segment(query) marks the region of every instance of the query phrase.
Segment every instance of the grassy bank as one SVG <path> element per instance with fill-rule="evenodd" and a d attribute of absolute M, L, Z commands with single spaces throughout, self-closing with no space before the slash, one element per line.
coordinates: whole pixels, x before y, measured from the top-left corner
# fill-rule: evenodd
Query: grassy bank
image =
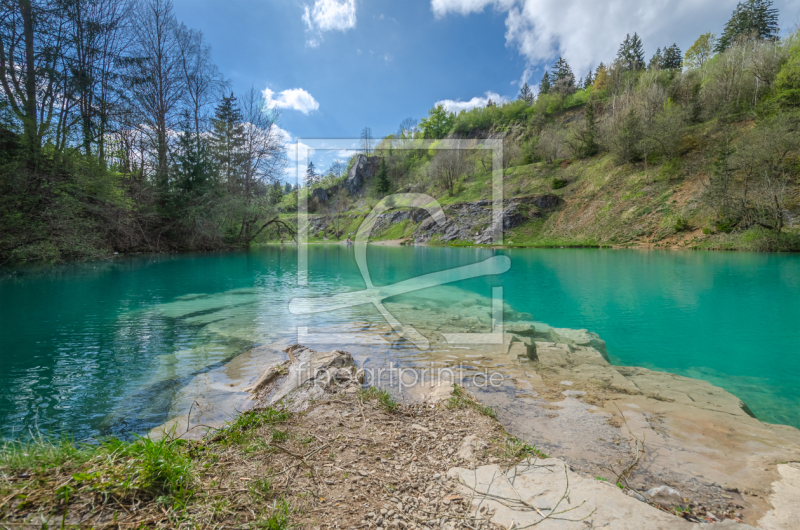
<path fill-rule="evenodd" d="M 263 528 L 278 530 L 336 522 L 342 527 L 358 526 L 367 513 L 406 494 L 430 490 L 431 475 L 458 464 L 459 460 L 423 442 L 419 450 L 436 457 L 436 462 L 419 466 L 411 443 L 419 434 L 418 425 L 446 436 L 453 432 L 481 435 L 492 443 L 479 457 L 480 462 L 495 457 L 511 464 L 538 452 L 508 435 L 494 419 L 494 411 L 476 402 L 462 389 L 435 408 L 399 404 L 384 390 L 369 388 L 354 395 L 340 394 L 297 415 L 270 408 L 244 412 L 229 424 L 199 441 L 188 441 L 176 436 L 159 440 L 139 438 L 132 441 L 108 440 L 94 445 L 41 439 L 24 442 L 7 442 L 0 450 L 0 520 L 5 525 L 50 528 Z M 415 518 L 428 519 L 426 513 L 409 510 L 402 520 L 413 527 Z"/>

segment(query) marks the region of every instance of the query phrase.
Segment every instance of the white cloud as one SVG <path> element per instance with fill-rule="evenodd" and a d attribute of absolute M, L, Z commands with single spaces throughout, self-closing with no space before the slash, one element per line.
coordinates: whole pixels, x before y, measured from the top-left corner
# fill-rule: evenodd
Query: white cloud
<path fill-rule="evenodd" d="M 437 101 L 435 105 L 443 105 L 448 112 L 457 114 L 464 110 L 468 110 L 479 107 L 485 107 L 490 99 L 496 103 L 499 103 L 507 101 L 507 99 L 494 92 L 486 92 L 484 97 L 474 97 L 467 101 L 453 100 L 448 99 Z"/>
<path fill-rule="evenodd" d="M 506 10 L 517 0 L 431 0 L 431 6 L 434 13 L 438 18 L 444 16 L 450 12 L 453 12 L 464 15 L 483 11 L 485 7 L 491 5 L 499 10 Z"/>
<path fill-rule="evenodd" d="M 323 32 L 336 30 L 344 32 L 356 26 L 356 9 L 355 0 L 316 0 L 313 7 L 305 6 L 302 18 L 309 34 L 306 44 L 311 47 L 316 47 L 321 43 Z"/>
<path fill-rule="evenodd" d="M 266 87 L 262 92 L 267 104 L 271 108 L 287 108 L 300 111 L 307 115 L 311 112 L 319 108 L 319 104 L 310 93 L 301 88 L 289 89 L 277 93 Z"/>
<path fill-rule="evenodd" d="M 488 7 L 506 13 L 506 46 L 517 49 L 528 62 L 527 77 L 533 66 L 538 72 L 532 82 L 538 84 L 543 65 L 550 64 L 561 55 L 570 63 L 577 78 L 582 76 L 601 61 L 608 63 L 616 56 L 617 49 L 627 33 L 637 32 L 642 37 L 648 60 L 656 48 L 675 43 L 685 51 L 700 34 L 709 31 L 720 33 L 738 0 L 609 0 L 602 2 L 595 0 L 431 0 L 431 8 L 436 18 L 452 14 L 466 15 L 481 12 Z M 776 0 L 775 5 L 785 17 L 794 17 L 798 9 L 798 0 Z"/>
<path fill-rule="evenodd" d="M 387 63 L 391 62 L 393 60 L 393 56 L 388 53 L 384 53 L 381 57 Z"/>
<path fill-rule="evenodd" d="M 286 154 L 287 164 L 284 170 L 286 182 L 298 183 L 298 174 L 301 183 L 305 173 L 307 160 L 311 158 L 316 150 L 301 142 L 290 133 L 284 129 L 277 127 L 278 133 L 283 141 Z"/>

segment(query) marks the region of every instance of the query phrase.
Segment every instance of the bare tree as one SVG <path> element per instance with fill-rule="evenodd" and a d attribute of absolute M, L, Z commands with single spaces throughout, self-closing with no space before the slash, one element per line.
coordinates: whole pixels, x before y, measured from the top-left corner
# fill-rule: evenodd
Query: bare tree
<path fill-rule="evenodd" d="M 335 178 L 340 178 L 344 175 L 347 168 L 347 164 L 343 161 L 338 159 L 333 161 L 333 162 L 328 170 L 329 175 L 330 173 Z"/>
<path fill-rule="evenodd" d="M 133 15 L 136 16 L 134 57 L 129 63 L 131 70 L 133 98 L 139 110 L 144 130 L 156 152 L 155 169 L 159 179 L 167 179 L 169 161 L 169 133 L 175 128 L 178 108 L 186 88 L 185 78 L 183 71 L 178 34 L 178 26 L 173 13 L 171 0 L 140 0 Z"/>
<path fill-rule="evenodd" d="M 228 88 L 228 84 L 219 70 L 211 61 L 211 47 L 204 41 L 202 32 L 188 28 L 182 23 L 177 30 L 181 69 L 186 89 L 185 100 L 197 140 L 200 141 L 200 136 L 205 127 L 208 116 L 208 110 L 219 98 L 222 93 Z"/>
<path fill-rule="evenodd" d="M 418 120 L 410 117 L 403 120 L 400 124 L 398 128 L 397 137 L 399 138 L 414 139 L 418 130 Z"/>
<path fill-rule="evenodd" d="M 252 239 L 253 228 L 264 215 L 264 209 L 267 205 L 266 184 L 276 182 L 285 165 L 285 156 L 282 138 L 277 125 L 278 114 L 276 110 L 269 109 L 260 92 L 252 87 L 244 95 L 241 100 L 242 119 L 244 124 L 242 149 L 243 171 L 244 212 L 240 232 L 240 240 L 248 241 Z"/>
<path fill-rule="evenodd" d="M 56 145 L 62 150 L 70 138 L 72 126 L 78 122 L 80 129 L 79 145 L 87 155 L 92 153 L 93 145 L 97 144 L 97 154 L 101 162 L 105 164 L 105 138 L 120 101 L 122 78 L 119 65 L 125 49 L 129 44 L 130 33 L 129 29 L 131 2 L 127 0 L 77 0 L 63 3 L 63 13 L 67 34 L 67 48 L 63 56 L 64 70 L 62 106 L 56 129 Z M 72 107 L 76 107 L 77 115 L 73 118 Z"/>
<path fill-rule="evenodd" d="M 36 160 L 41 149 L 43 138 L 50 128 L 64 73 L 60 66 L 66 37 L 63 23 L 52 6 L 35 4 L 32 0 L 3 0 L 0 18 L 0 83 L 7 102 L 15 117 L 22 123 L 25 142 L 32 162 Z"/>
<path fill-rule="evenodd" d="M 551 163 L 561 157 L 563 149 L 563 142 L 562 133 L 554 127 L 548 127 L 542 130 L 536 149 L 537 153 L 544 158 L 547 163 Z"/>
<path fill-rule="evenodd" d="M 374 145 L 374 137 L 373 139 L 371 128 L 365 126 L 361 133 L 361 146 L 362 150 L 366 156 L 370 156 L 372 152 Z"/>
<path fill-rule="evenodd" d="M 520 149 L 519 145 L 507 139 L 504 142 L 502 162 L 503 168 L 503 176 L 505 176 L 507 170 L 510 166 L 511 162 L 516 159 L 520 156 Z"/>
<path fill-rule="evenodd" d="M 431 162 L 430 169 L 435 180 L 448 190 L 451 197 L 453 195 L 455 186 L 462 174 L 466 172 L 468 168 L 464 150 L 440 150 Z"/>

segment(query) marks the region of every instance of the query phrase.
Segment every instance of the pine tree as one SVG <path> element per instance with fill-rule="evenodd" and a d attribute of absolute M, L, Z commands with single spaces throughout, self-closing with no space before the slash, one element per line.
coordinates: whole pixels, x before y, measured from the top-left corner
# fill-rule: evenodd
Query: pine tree
<path fill-rule="evenodd" d="M 682 52 L 675 42 L 670 48 L 665 48 L 661 66 L 662 69 L 669 70 L 678 70 L 682 68 Z"/>
<path fill-rule="evenodd" d="M 285 196 L 292 192 L 292 188 L 293 189 L 291 184 L 287 182 L 285 185 L 283 191 Z"/>
<path fill-rule="evenodd" d="M 634 35 L 627 34 L 625 39 L 619 48 L 616 60 L 619 65 L 626 71 L 636 70 L 640 70 L 644 69 L 646 65 L 644 57 L 644 51 L 641 39 L 636 32 Z"/>
<path fill-rule="evenodd" d="M 202 138 L 198 138 L 187 121 L 184 132 L 179 134 L 176 158 L 177 163 L 174 168 L 175 174 L 175 187 L 185 195 L 202 195 L 212 183 L 211 166 L 205 143 Z"/>
<path fill-rule="evenodd" d="M 528 103 L 529 105 L 533 103 L 534 98 L 533 93 L 526 81 L 522 87 L 521 86 L 520 92 L 518 96 L 518 100 L 522 100 Z"/>
<path fill-rule="evenodd" d="M 601 61 L 595 70 L 594 75 L 595 79 L 596 79 L 600 72 L 606 69 L 606 67 L 602 61 Z"/>
<path fill-rule="evenodd" d="M 486 106 L 487 108 L 496 106 L 496 103 L 490 98 L 488 98 Z"/>
<path fill-rule="evenodd" d="M 232 93 L 229 97 L 223 96 L 222 100 L 215 110 L 215 115 L 212 121 L 211 146 L 218 173 L 222 181 L 226 183 L 229 189 L 235 188 L 240 182 L 244 162 L 246 158 L 243 149 L 245 138 L 241 112 L 238 107 L 236 99 Z"/>
<path fill-rule="evenodd" d="M 651 58 L 650 62 L 648 64 L 648 70 L 657 69 L 661 69 L 663 64 L 664 59 L 661 52 L 661 48 L 659 47 L 656 52 Z"/>
<path fill-rule="evenodd" d="M 716 53 L 721 53 L 734 44 L 738 38 L 753 38 L 765 40 L 777 40 L 779 31 L 778 20 L 778 10 L 774 8 L 772 0 L 749 0 L 738 3 L 730 19 L 727 23 L 715 49 Z"/>
<path fill-rule="evenodd" d="M 376 191 L 383 195 L 389 193 L 391 186 L 391 182 L 388 175 L 388 169 L 385 160 L 385 158 L 381 158 L 381 160 L 378 171 L 376 175 Z"/>
<path fill-rule="evenodd" d="M 571 68 L 565 59 L 560 56 L 558 60 L 552 67 L 554 72 L 552 82 L 551 90 L 560 94 L 567 95 L 571 94 L 575 92 L 575 78 Z"/>
<path fill-rule="evenodd" d="M 546 70 L 540 83 L 540 87 L 539 92 L 541 94 L 549 94 L 551 87 L 551 83 L 550 76 L 547 70 Z"/>
<path fill-rule="evenodd" d="M 318 175 L 316 174 L 314 165 L 312 161 L 309 161 L 304 181 L 307 187 L 313 186 L 319 179 Z"/>
<path fill-rule="evenodd" d="M 593 86 L 594 80 L 593 74 L 591 70 L 591 68 L 583 82 L 583 89 L 585 90 Z"/>
<path fill-rule="evenodd" d="M 269 194 L 269 199 L 271 204 L 277 204 L 281 202 L 283 195 L 283 188 L 280 183 L 277 179 L 270 187 Z"/>

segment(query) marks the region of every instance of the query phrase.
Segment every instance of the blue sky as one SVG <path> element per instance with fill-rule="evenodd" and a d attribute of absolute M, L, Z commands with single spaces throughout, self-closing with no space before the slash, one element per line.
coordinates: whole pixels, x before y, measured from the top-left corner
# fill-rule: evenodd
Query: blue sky
<path fill-rule="evenodd" d="M 522 79 L 537 84 L 545 67 L 563 54 L 580 76 L 600 61 L 611 61 L 625 33 L 637 31 L 642 36 L 648 58 L 657 47 L 676 43 L 684 50 L 704 31 L 720 32 L 737 0 L 520 0 L 174 0 L 176 16 L 190 27 L 202 30 L 212 47 L 215 62 L 230 81 L 235 93 L 254 87 L 267 92 L 275 106 L 282 107 L 280 125 L 293 139 L 358 137 L 362 128 L 368 125 L 378 138 L 395 132 L 403 118 L 424 116 L 429 108 L 441 100 L 453 110 L 485 104 L 486 94 L 514 99 Z M 777 0 L 783 29 L 790 29 L 800 16 L 800 0 Z M 336 153 L 317 153 L 319 167 L 328 165 Z"/>

